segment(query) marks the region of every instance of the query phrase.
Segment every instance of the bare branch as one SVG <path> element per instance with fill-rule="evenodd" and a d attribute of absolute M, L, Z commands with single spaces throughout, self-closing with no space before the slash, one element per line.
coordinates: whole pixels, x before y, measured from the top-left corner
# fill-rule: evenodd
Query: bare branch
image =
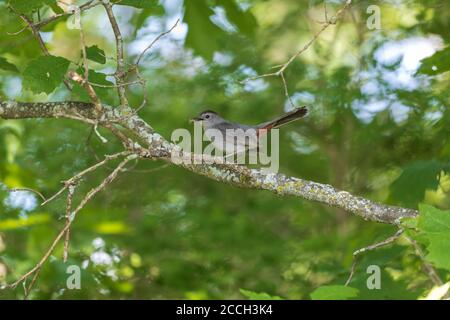
<path fill-rule="evenodd" d="M 314 41 L 318 38 L 320 34 L 330 26 L 336 24 L 337 20 L 342 16 L 346 9 L 350 7 L 352 1 L 350 0 L 346 0 L 345 5 L 340 9 L 337 12 L 332 18 L 328 19 L 325 23 L 313 37 L 297 52 L 285 63 L 282 66 L 277 72 L 277 73 L 281 74 L 294 60 L 311 46 Z"/>
<path fill-rule="evenodd" d="M 120 124 L 145 143 L 145 150 L 137 143 L 124 136 L 120 138 L 129 151 L 145 158 L 160 158 L 214 180 L 229 183 L 238 187 L 268 190 L 279 195 L 289 196 L 295 196 L 309 200 L 318 202 L 347 211 L 368 220 L 392 224 L 397 224 L 402 217 L 412 217 L 418 215 L 418 210 L 386 205 L 353 195 L 346 191 L 338 190 L 329 185 L 287 176 L 280 174 L 268 173 L 258 169 L 252 169 L 234 164 L 223 163 L 223 159 L 212 159 L 214 163 L 191 164 L 184 162 L 176 162 L 171 158 L 172 152 L 179 153 L 179 147 L 169 142 L 153 130 L 151 126 L 137 115 L 122 115 L 119 110 L 104 106 L 105 112 L 102 116 L 101 122 L 109 129 L 113 128 L 112 123 Z M 79 120 L 87 122 L 84 117 L 88 119 L 94 117 L 92 104 L 83 104 L 71 102 L 53 103 L 36 103 L 0 102 L 0 118 L 8 119 L 46 117 L 60 117 L 75 118 L 78 114 Z M 192 159 L 194 155 L 184 152 L 181 159 Z M 116 130 L 115 134 L 120 131 Z"/>
<path fill-rule="evenodd" d="M 129 104 L 126 95 L 126 87 L 122 84 L 125 83 L 125 80 L 126 75 L 125 70 L 125 66 L 123 46 L 123 40 L 121 32 L 116 19 L 113 12 L 112 5 L 109 0 L 102 0 L 102 3 L 105 9 L 112 27 L 116 42 L 117 67 L 115 75 L 116 81 L 118 85 L 117 88 L 122 108 L 127 108 Z"/>
<path fill-rule="evenodd" d="M 77 185 L 82 178 L 86 175 L 94 171 L 100 167 L 104 165 L 110 161 L 116 159 L 120 157 L 129 155 L 131 153 L 127 151 L 123 151 L 112 155 L 106 155 L 105 158 L 101 161 L 92 166 L 87 168 L 76 175 L 67 180 L 63 182 L 64 184 L 63 188 L 62 188 L 56 193 L 41 204 L 42 207 L 55 199 L 71 186 L 73 185 Z"/>
<path fill-rule="evenodd" d="M 404 231 L 403 229 L 399 229 L 394 235 L 382 241 L 368 246 L 357 250 L 353 253 L 353 262 L 352 264 L 350 273 L 345 285 L 346 286 L 349 284 L 353 277 L 356 268 L 357 260 L 360 254 L 364 253 L 368 251 L 374 250 L 379 248 L 390 244 L 397 240 L 403 233 Z"/>
<path fill-rule="evenodd" d="M 177 19 L 175 23 L 170 29 L 163 32 L 156 37 L 141 53 L 138 57 L 135 64 L 138 65 L 143 57 L 147 51 L 151 49 L 154 44 L 160 39 L 171 32 L 178 24 L 180 19 Z"/>
<path fill-rule="evenodd" d="M 10 192 L 14 192 L 27 191 L 37 194 L 43 201 L 46 201 L 46 199 L 42 193 L 38 191 L 31 188 L 23 187 L 19 188 L 8 188 L 6 189 Z"/>
<path fill-rule="evenodd" d="M 58 19 L 62 17 L 68 16 L 73 14 L 75 12 L 69 11 L 58 14 L 56 14 L 48 18 L 38 22 L 34 24 L 35 28 L 39 30 L 40 29 L 46 25 L 57 20 Z M 100 4 L 101 3 L 95 0 L 91 0 L 80 6 L 80 11 L 84 11 L 92 8 Z"/>
<path fill-rule="evenodd" d="M 437 286 L 442 286 L 444 283 L 434 268 L 425 258 L 423 251 L 418 243 L 413 239 L 411 237 L 405 236 L 406 239 L 410 242 L 414 249 L 416 254 L 420 259 L 422 263 L 424 269 L 426 273 L 432 282 Z"/>
<path fill-rule="evenodd" d="M 33 21 L 24 14 L 18 14 L 22 20 L 26 23 L 31 30 L 33 34 L 37 40 L 41 49 L 44 54 L 44 55 L 49 56 L 50 54 L 40 34 L 39 30 L 33 23 Z M 64 79 L 62 80 L 69 91 L 72 90 L 72 89 L 68 82 Z"/>
<path fill-rule="evenodd" d="M 82 86 L 83 86 L 93 103 L 98 116 L 100 116 L 103 111 L 103 108 L 101 103 L 95 91 L 91 85 L 87 80 L 87 72 L 83 78 L 81 75 L 74 71 L 69 71 L 68 73 L 68 77 L 72 80 L 78 83 Z"/>
<path fill-rule="evenodd" d="M 68 186 L 68 193 L 66 203 L 66 223 L 67 229 L 66 231 L 64 244 L 63 259 L 64 262 L 67 262 L 69 249 L 70 233 L 71 215 L 72 203 L 75 190 L 76 186 L 77 185 L 73 184 Z"/>
<path fill-rule="evenodd" d="M 343 7 L 337 11 L 335 15 L 329 19 L 327 17 L 327 11 L 325 5 L 325 14 L 326 20 L 322 26 L 304 46 L 287 60 L 286 62 L 280 65 L 273 67 L 279 70 L 273 72 L 246 78 L 246 79 L 239 81 L 239 83 L 243 84 L 249 81 L 256 80 L 262 78 L 273 77 L 277 76 L 281 78 L 285 90 L 285 94 L 292 105 L 293 103 L 287 92 L 287 88 L 286 81 L 284 77 L 284 72 L 291 63 L 299 56 L 304 52 L 315 42 L 322 32 L 326 30 L 330 25 L 334 25 L 337 21 L 350 6 L 352 1 L 350 0 L 344 0 L 346 1 Z"/>
<path fill-rule="evenodd" d="M 284 88 L 285 95 L 288 100 L 290 104 L 293 109 L 297 107 L 296 106 L 293 101 L 289 94 L 287 84 L 285 79 L 284 74 L 282 71 L 280 74 Z"/>
<path fill-rule="evenodd" d="M 20 18 L 24 21 L 25 21 L 28 26 L 31 30 L 33 34 L 38 41 L 39 45 L 41 49 L 45 55 L 50 55 L 50 54 L 38 30 L 38 28 L 36 28 L 31 20 L 27 16 L 23 14 L 19 14 Z"/>
<path fill-rule="evenodd" d="M 59 242 L 66 233 L 70 227 L 77 213 L 84 208 L 84 207 L 96 194 L 102 190 L 117 177 L 118 173 L 121 172 L 122 168 L 131 160 L 137 157 L 134 155 L 129 155 L 95 188 L 91 189 L 81 201 L 75 210 L 71 213 L 71 217 L 69 222 L 65 224 L 64 228 L 62 228 L 48 249 L 43 256 L 35 266 L 27 272 L 14 282 L 5 287 L 13 288 L 17 287 L 17 285 L 24 281 L 29 277 L 34 274 L 34 277 L 31 284 L 35 283 L 37 276 L 41 269 L 44 264 L 50 256 Z M 32 288 L 32 286 L 29 286 L 25 293 L 27 297 Z"/>
<path fill-rule="evenodd" d="M 174 161 L 171 157 L 172 153 L 180 154 L 179 147 L 167 141 L 153 130 L 144 120 L 137 116 L 124 119 L 123 125 L 145 141 L 150 151 L 150 156 L 162 158 L 184 168 L 217 181 L 224 182 L 240 187 L 267 190 L 283 196 L 294 196 L 326 204 L 333 207 L 339 208 L 368 220 L 392 224 L 397 224 L 401 218 L 419 215 L 417 210 L 381 204 L 352 194 L 346 191 L 338 190 L 329 185 L 273 173 L 267 173 L 262 170 L 249 168 L 239 165 L 219 162 L 213 163 L 192 164 L 192 162 Z M 180 159 L 192 159 L 192 154 L 184 152 Z"/>

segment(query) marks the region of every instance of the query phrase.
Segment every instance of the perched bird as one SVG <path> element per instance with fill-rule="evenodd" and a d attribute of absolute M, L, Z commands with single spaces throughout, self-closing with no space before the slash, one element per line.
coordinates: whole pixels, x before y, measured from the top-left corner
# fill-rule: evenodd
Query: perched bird
<path fill-rule="evenodd" d="M 270 121 L 255 125 L 247 125 L 229 121 L 225 119 L 215 112 L 210 110 L 204 111 L 190 121 L 195 122 L 201 122 L 205 131 L 206 136 L 213 144 L 215 148 L 224 151 L 228 154 L 240 153 L 249 150 L 258 148 L 258 141 L 262 136 L 272 129 L 278 128 L 295 120 L 305 117 L 309 111 L 305 106 L 304 106 L 295 109 Z"/>

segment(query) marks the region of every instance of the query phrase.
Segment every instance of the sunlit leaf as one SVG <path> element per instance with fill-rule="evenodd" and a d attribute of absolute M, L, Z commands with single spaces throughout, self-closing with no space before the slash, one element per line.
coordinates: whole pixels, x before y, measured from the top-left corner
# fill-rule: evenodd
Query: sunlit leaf
<path fill-rule="evenodd" d="M 237 27 L 239 31 L 248 36 L 254 37 L 257 24 L 256 20 L 250 10 L 243 11 L 234 0 L 217 0 L 217 4 L 225 8 L 226 14 L 231 23 L 232 23 Z"/>
<path fill-rule="evenodd" d="M 426 239 L 428 240 L 427 247 L 428 255 L 425 257 L 438 268 L 445 268 L 450 271 L 450 211 L 443 211 L 428 205 L 420 205 L 420 214 L 418 220 L 418 229 L 423 232 Z"/>
<path fill-rule="evenodd" d="M 419 202 L 423 200 L 426 190 L 435 190 L 439 184 L 440 173 L 443 171 L 448 171 L 450 167 L 449 164 L 440 162 L 435 160 L 428 161 L 417 161 L 410 164 L 403 168 L 403 170 L 399 177 L 394 181 L 390 187 L 391 195 L 394 200 L 406 206 L 416 207 Z"/>
<path fill-rule="evenodd" d="M 95 45 L 86 48 L 86 54 L 88 59 L 101 64 L 107 63 L 106 62 L 105 52 L 97 46 Z"/>
<path fill-rule="evenodd" d="M 48 94 L 52 92 L 61 84 L 70 64 L 70 61 L 62 57 L 52 56 L 41 56 L 28 64 L 23 73 L 23 85 L 25 89 L 29 89 L 35 93 L 39 93 L 43 92 Z"/>
<path fill-rule="evenodd" d="M 96 225 L 94 228 L 97 233 L 104 234 L 122 234 L 126 233 L 130 231 L 130 229 L 124 222 L 120 221 L 105 221 Z"/>
<path fill-rule="evenodd" d="M 446 72 L 450 70 L 450 45 L 442 50 L 438 51 L 431 56 L 422 60 L 421 61 L 421 65 L 417 72 L 420 73 L 430 75 L 435 75 L 440 74 Z"/>
<path fill-rule="evenodd" d="M 0 70 L 2 70 L 14 72 L 18 72 L 18 71 L 17 67 L 13 64 L 7 61 L 6 58 L 0 57 Z"/>
<path fill-rule="evenodd" d="M 56 0 L 31 0 L 33 1 L 27 0 L 9 0 L 8 3 L 12 8 L 18 12 L 23 13 L 28 13 L 32 11 L 36 10 L 46 5 L 50 6 L 55 12 L 56 13 L 61 13 L 62 10 L 57 6 Z"/>
<path fill-rule="evenodd" d="M 114 0 L 113 3 L 117 3 L 119 5 L 137 7 L 135 8 L 148 9 L 152 9 L 158 7 L 158 1 L 156 0 Z"/>
<path fill-rule="evenodd" d="M 450 282 L 448 282 L 440 286 L 436 286 L 432 288 L 425 298 L 422 299 L 424 300 L 439 300 L 445 297 L 446 296 L 450 289 Z"/>
<path fill-rule="evenodd" d="M 192 48 L 196 54 L 200 55 L 209 60 L 212 58 L 214 52 L 219 50 L 221 38 L 224 34 L 224 31 L 214 24 L 210 19 L 210 18 L 214 13 L 212 9 L 208 7 L 205 1 L 186 0 L 184 4 L 185 10 L 183 21 L 187 23 L 188 27 L 188 31 L 186 39 L 186 45 Z"/>
<path fill-rule="evenodd" d="M 357 297 L 359 290 L 355 288 L 350 287 L 341 285 L 331 285 L 327 286 L 323 286 L 316 289 L 311 295 L 311 299 L 316 300 L 345 300 Z"/>
<path fill-rule="evenodd" d="M 242 289 L 240 289 L 240 293 L 247 298 L 251 300 L 282 300 L 282 298 L 278 296 L 273 296 L 266 293 L 260 293 Z"/>

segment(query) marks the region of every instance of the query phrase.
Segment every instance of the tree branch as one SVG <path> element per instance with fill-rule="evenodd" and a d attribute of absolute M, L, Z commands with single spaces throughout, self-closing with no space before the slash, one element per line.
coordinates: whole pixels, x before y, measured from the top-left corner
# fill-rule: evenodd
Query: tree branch
<path fill-rule="evenodd" d="M 336 189 L 330 185 L 287 176 L 282 174 L 266 173 L 258 169 L 251 169 L 244 166 L 220 162 L 195 164 L 180 161 L 176 161 L 171 157 L 172 153 L 180 154 L 180 147 L 170 142 L 154 131 L 150 125 L 137 115 L 122 115 L 120 110 L 104 106 L 105 112 L 99 122 L 111 130 L 113 123 L 121 125 L 145 144 L 145 152 L 139 143 L 130 141 L 126 143 L 128 150 L 142 157 L 154 159 L 159 158 L 214 180 L 231 184 L 238 187 L 267 190 L 282 196 L 295 196 L 308 200 L 322 203 L 332 207 L 339 208 L 367 220 L 391 224 L 397 224 L 401 218 L 418 216 L 417 210 L 382 204 L 365 198 L 353 195 L 349 192 Z M 76 102 L 30 103 L 8 102 L 0 102 L 0 118 L 6 119 L 66 117 L 86 122 L 95 121 L 95 110 L 92 104 Z M 195 155 L 183 152 L 180 159 L 190 159 Z M 212 160 L 221 160 L 221 158 Z M 124 135 L 121 140 L 125 139 Z"/>
<path fill-rule="evenodd" d="M 122 108 L 128 108 L 128 101 L 126 95 L 126 87 L 124 86 L 126 74 L 125 70 L 125 66 L 123 44 L 123 38 L 112 8 L 112 5 L 109 0 L 102 0 L 102 3 L 105 9 L 112 28 L 115 37 L 116 43 L 117 68 L 115 74 L 116 81 L 118 86 L 117 87 L 118 93 Z"/>

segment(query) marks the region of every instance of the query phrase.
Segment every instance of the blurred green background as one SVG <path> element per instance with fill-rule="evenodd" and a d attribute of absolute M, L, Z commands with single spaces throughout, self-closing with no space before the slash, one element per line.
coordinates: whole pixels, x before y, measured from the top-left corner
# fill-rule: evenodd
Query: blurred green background
<path fill-rule="evenodd" d="M 115 298 L 160 299 L 220 299 L 253 298 L 255 292 L 288 299 L 309 299 L 312 292 L 323 285 L 342 285 L 348 276 L 353 251 L 394 234 L 396 227 L 364 221 L 345 212 L 297 198 L 281 198 L 269 192 L 234 188 L 160 162 L 138 161 L 79 213 L 72 227 L 69 262 L 63 264 L 61 245 L 43 268 L 31 299 L 104 299 Z M 444 210 L 450 208 L 450 113 L 449 106 L 450 71 L 450 3 L 446 1 L 355 1 L 343 18 L 324 32 L 285 72 L 289 93 L 296 105 L 310 105 L 310 116 L 280 130 L 280 173 L 325 183 L 380 202 L 414 208 L 423 202 Z M 280 78 L 266 78 L 239 84 L 247 77 L 272 71 L 271 67 L 285 62 L 320 29 L 324 20 L 324 1 L 306 0 L 180 0 L 142 1 L 124 0 L 113 8 L 125 37 L 126 59 L 130 64 L 157 35 L 171 27 L 179 17 L 182 22 L 148 52 L 142 63 L 142 74 L 147 80 L 148 103 L 139 114 L 168 140 L 174 128 L 191 128 L 186 120 L 205 109 L 212 109 L 235 121 L 252 124 L 266 121 L 290 109 Z M 0 120 L 0 283 L 11 282 L 36 264 L 64 223 L 65 197 L 41 208 L 37 196 L 26 192 L 8 193 L 6 187 L 31 187 L 49 196 L 61 188 L 59 183 L 99 160 L 103 155 L 120 151 L 120 143 L 101 130 L 109 142 L 103 145 L 85 124 L 67 120 Z M 7 6 L 12 6 L 38 21 L 66 7 L 53 1 L 0 1 L 0 100 L 37 101 L 89 100 L 79 87 L 71 93 L 62 84 L 50 94 L 35 94 L 25 85 L 23 75 L 29 62 L 43 54 L 29 30 L 13 35 L 25 25 Z M 394 245 L 363 255 L 351 286 L 358 289 L 357 299 L 414 299 L 425 296 L 433 286 L 412 247 L 403 239 Z M 82 13 L 87 45 L 96 45 L 106 53 L 106 63 L 91 62 L 91 81 L 105 85 L 113 81 L 115 48 L 112 32 L 102 5 Z M 42 36 L 52 55 L 65 57 L 75 64 L 80 62 L 79 33 L 63 18 L 42 28 Z M 82 266 L 81 290 L 66 290 L 67 264 Z M 378 264 L 382 271 L 382 290 L 366 289 L 367 265 Z M 76 201 L 111 171 L 112 165 L 90 175 L 77 190 Z M 368 29 L 368 6 L 375 5 L 380 9 L 381 29 Z M 104 104 L 117 105 L 116 90 L 98 87 L 97 91 Z M 139 107 L 143 88 L 132 85 L 127 93 L 132 104 Z M 23 298 L 23 287 L 0 291 L 0 298 Z M 341 7 L 343 2 L 327 0 L 326 5 L 329 18 Z M 450 280 L 449 269 L 437 268 L 443 282 Z"/>

